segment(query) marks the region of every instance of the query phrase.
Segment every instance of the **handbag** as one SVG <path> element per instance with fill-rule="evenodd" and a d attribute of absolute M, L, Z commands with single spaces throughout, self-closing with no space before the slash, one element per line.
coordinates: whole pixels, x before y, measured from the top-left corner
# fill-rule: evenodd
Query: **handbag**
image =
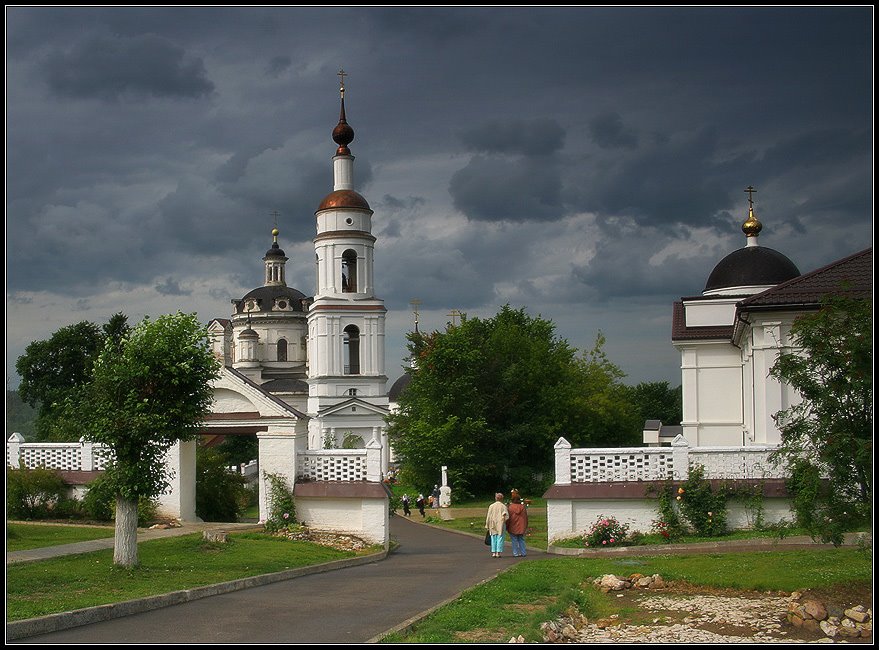
<path fill-rule="evenodd" d="M 491 544 L 491 536 L 490 532 L 486 531 L 484 542 L 486 546 Z"/>

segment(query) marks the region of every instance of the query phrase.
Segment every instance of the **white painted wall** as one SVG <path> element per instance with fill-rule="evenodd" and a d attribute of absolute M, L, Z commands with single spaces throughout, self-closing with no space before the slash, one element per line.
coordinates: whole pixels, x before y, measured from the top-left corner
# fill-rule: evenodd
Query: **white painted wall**
<path fill-rule="evenodd" d="M 296 497 L 297 520 L 305 524 L 312 529 L 348 533 L 374 544 L 387 545 L 389 541 L 388 510 L 388 499 L 346 498 L 322 498 Z"/>

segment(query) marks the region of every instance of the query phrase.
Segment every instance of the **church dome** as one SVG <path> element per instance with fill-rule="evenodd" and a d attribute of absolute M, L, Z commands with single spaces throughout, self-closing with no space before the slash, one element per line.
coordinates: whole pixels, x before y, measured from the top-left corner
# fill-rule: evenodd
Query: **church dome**
<path fill-rule="evenodd" d="M 780 252 L 763 246 L 749 246 L 735 251 L 724 258 L 715 266 L 706 283 L 705 292 L 728 288 L 775 285 L 800 276 L 800 271 L 792 261 Z"/>
<path fill-rule="evenodd" d="M 406 372 L 394 382 L 388 393 L 388 397 L 390 401 L 395 402 L 399 401 L 399 398 L 412 381 L 412 376 L 410 372 Z"/>
<path fill-rule="evenodd" d="M 267 312 L 275 311 L 275 305 L 284 311 L 289 306 L 292 311 L 299 312 L 304 311 L 302 301 L 306 296 L 301 292 L 294 288 L 281 285 L 269 285 L 252 290 L 240 300 L 236 301 L 236 313 L 246 312 L 249 301 L 254 301 L 259 309 L 250 311 Z"/>
<path fill-rule="evenodd" d="M 321 202 L 317 210 L 334 209 L 342 208 L 370 210 L 370 206 L 364 197 L 354 190 L 336 190 L 325 197 Z"/>
<path fill-rule="evenodd" d="M 286 257 L 285 253 L 279 246 L 275 241 L 270 249 L 266 252 L 265 257 Z"/>

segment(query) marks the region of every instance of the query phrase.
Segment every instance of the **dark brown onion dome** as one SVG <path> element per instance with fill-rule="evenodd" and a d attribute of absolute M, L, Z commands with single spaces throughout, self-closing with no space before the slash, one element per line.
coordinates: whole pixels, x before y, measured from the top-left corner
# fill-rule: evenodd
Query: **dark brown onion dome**
<path fill-rule="evenodd" d="M 708 279 L 704 291 L 709 291 L 727 288 L 776 285 L 799 276 L 801 272 L 792 261 L 780 252 L 763 246 L 749 246 L 735 251 L 724 258 L 715 266 Z"/>
<path fill-rule="evenodd" d="M 355 136 L 353 128 L 347 123 L 346 119 L 344 103 L 344 95 L 342 95 L 341 101 L 341 105 L 339 122 L 333 131 L 332 135 L 333 139 L 339 146 L 337 150 L 337 155 L 350 155 L 350 151 L 347 146 L 352 142 Z"/>
<path fill-rule="evenodd" d="M 302 301 L 306 296 L 295 288 L 279 285 L 271 285 L 257 288 L 251 291 L 241 299 L 235 301 L 235 313 L 244 313 L 248 302 L 254 300 L 258 306 L 258 312 L 272 312 L 277 300 L 278 306 L 283 310 L 288 306 L 295 312 L 304 312 Z M 281 303 L 287 303 L 283 307 Z"/>
<path fill-rule="evenodd" d="M 365 198 L 354 190 L 338 190 L 331 193 L 324 198 L 318 207 L 318 211 L 329 209 L 337 209 L 342 208 L 353 209 L 370 210 L 370 207 Z"/>
<path fill-rule="evenodd" d="M 239 339 L 259 339 L 259 334 L 248 326 L 247 329 L 243 330 L 239 335 Z"/>

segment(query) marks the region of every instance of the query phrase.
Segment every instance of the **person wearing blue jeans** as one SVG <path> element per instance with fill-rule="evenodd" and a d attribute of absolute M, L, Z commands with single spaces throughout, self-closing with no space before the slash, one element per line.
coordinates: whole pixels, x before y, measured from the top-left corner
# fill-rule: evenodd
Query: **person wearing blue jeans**
<path fill-rule="evenodd" d="M 503 493 L 495 493 L 495 501 L 488 509 L 485 526 L 491 537 L 491 549 L 492 557 L 500 557 L 503 551 L 505 526 L 509 516 L 506 505 L 503 502 Z"/>

